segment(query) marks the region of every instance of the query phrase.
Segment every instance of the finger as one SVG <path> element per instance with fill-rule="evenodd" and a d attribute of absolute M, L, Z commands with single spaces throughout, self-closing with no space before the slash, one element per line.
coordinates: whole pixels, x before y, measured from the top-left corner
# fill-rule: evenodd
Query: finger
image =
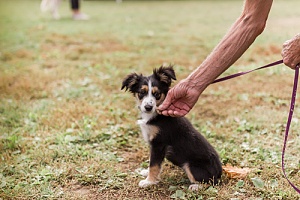
<path fill-rule="evenodd" d="M 178 110 L 170 110 L 168 111 L 168 115 L 172 117 L 181 117 L 185 116 L 188 112 L 184 110 L 176 109 Z"/>
<path fill-rule="evenodd" d="M 173 115 L 176 117 L 181 117 L 185 116 L 188 112 L 184 110 L 179 110 L 181 111 L 174 111 Z"/>
<path fill-rule="evenodd" d="M 166 115 L 165 114 L 164 110 L 165 111 L 167 110 L 170 109 L 170 105 L 168 106 L 164 106 L 163 104 L 165 103 L 162 104 L 156 108 L 157 112 L 160 114 Z"/>
<path fill-rule="evenodd" d="M 288 57 L 284 57 L 283 60 L 283 62 L 284 64 L 292 69 L 295 69 L 295 65 L 296 66 L 293 62 L 292 64 L 292 60 Z"/>
<path fill-rule="evenodd" d="M 173 110 L 168 110 L 168 115 L 172 117 L 175 117 L 174 112 Z"/>
<path fill-rule="evenodd" d="M 160 114 L 167 116 L 176 117 L 181 117 L 185 116 L 188 112 L 189 111 L 183 110 L 172 110 L 168 109 L 168 110 L 161 111 Z"/>
<path fill-rule="evenodd" d="M 162 109 L 161 105 L 157 107 L 156 110 L 158 114 L 163 114 L 163 111 L 167 110 L 163 108 Z"/>
<path fill-rule="evenodd" d="M 165 100 L 163 102 L 157 109 L 161 111 L 164 110 L 165 110 L 170 106 L 171 102 L 170 98 L 168 98 L 168 95 Z"/>
<path fill-rule="evenodd" d="M 165 116 L 169 116 L 168 113 L 168 111 L 166 110 L 162 111 L 161 114 Z"/>
<path fill-rule="evenodd" d="M 283 43 L 283 47 L 285 47 L 289 45 L 290 41 L 291 40 L 288 40 Z"/>
<path fill-rule="evenodd" d="M 188 112 L 192 109 L 185 103 L 181 102 L 176 102 L 176 109 L 181 110 L 183 110 Z"/>

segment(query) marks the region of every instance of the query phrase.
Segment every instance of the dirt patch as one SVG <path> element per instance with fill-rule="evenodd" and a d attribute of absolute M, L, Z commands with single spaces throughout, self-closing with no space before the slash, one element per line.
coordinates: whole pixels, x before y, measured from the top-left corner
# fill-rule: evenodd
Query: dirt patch
<path fill-rule="evenodd" d="M 45 118 L 41 119 L 42 124 L 46 125 L 44 126 L 60 127 L 61 129 L 65 129 L 71 127 L 73 123 L 75 123 L 75 127 L 73 128 L 83 128 L 78 124 L 81 119 L 82 121 L 84 117 L 95 116 L 97 111 L 94 107 L 88 104 L 89 103 L 85 101 L 73 100 L 75 101 L 64 102 L 60 102 L 62 103 L 57 102 L 58 104 L 56 108 L 49 110 L 50 115 Z"/>
<path fill-rule="evenodd" d="M 20 70 L 15 73 L 7 74 L 1 74 L 0 79 L 0 94 L 2 95 L 13 96 L 17 99 L 36 99 L 43 98 L 47 96 L 47 92 L 46 88 L 48 83 L 53 81 L 56 77 L 52 74 L 48 74 L 47 72 L 39 70 L 37 65 L 30 65 L 32 66 L 27 66 Z"/>
<path fill-rule="evenodd" d="M 74 184 L 70 184 L 64 188 L 63 189 L 64 194 L 66 198 L 69 198 L 74 199 L 74 197 L 76 197 L 75 199 L 101 199 L 101 194 L 96 190 L 99 189 L 94 186 L 83 186 L 77 183 L 72 183 Z"/>

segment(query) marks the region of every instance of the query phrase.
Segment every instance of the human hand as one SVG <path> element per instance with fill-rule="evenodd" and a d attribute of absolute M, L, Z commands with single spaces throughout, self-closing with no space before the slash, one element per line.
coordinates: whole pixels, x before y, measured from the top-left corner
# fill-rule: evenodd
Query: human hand
<path fill-rule="evenodd" d="M 164 101 L 157 109 L 158 113 L 166 116 L 179 117 L 185 116 L 193 107 L 197 101 L 201 93 L 193 85 L 193 84 L 186 79 L 184 79 L 172 88 L 169 91 Z"/>
<path fill-rule="evenodd" d="M 298 63 L 299 65 L 300 61 L 300 33 L 293 38 L 287 41 L 283 44 L 283 48 L 281 54 L 282 55 L 284 64 L 291 68 L 291 69 L 295 69 Z"/>

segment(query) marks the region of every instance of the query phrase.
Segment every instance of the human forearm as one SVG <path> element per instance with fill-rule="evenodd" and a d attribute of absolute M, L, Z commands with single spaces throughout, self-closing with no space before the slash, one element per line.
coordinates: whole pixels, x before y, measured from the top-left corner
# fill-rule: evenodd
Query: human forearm
<path fill-rule="evenodd" d="M 190 82 L 191 87 L 196 87 L 201 94 L 205 88 L 221 74 L 233 64 L 249 47 L 253 43 L 257 37 L 264 29 L 269 12 L 272 4 L 272 0 L 249 0 L 245 2 L 245 6 L 242 14 L 229 30 L 228 32 L 212 52 L 205 60 L 186 80 Z"/>

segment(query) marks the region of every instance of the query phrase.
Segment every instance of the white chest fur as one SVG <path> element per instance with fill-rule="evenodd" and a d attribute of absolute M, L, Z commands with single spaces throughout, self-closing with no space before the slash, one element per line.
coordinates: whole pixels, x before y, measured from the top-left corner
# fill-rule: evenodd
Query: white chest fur
<path fill-rule="evenodd" d="M 137 121 L 137 124 L 140 125 L 140 126 L 144 140 L 147 142 L 151 142 L 153 139 L 154 138 L 155 138 L 159 131 L 159 128 L 156 126 L 147 124 L 147 123 L 149 119 L 150 118 L 148 118 L 144 116 L 143 115 L 143 119 Z"/>

